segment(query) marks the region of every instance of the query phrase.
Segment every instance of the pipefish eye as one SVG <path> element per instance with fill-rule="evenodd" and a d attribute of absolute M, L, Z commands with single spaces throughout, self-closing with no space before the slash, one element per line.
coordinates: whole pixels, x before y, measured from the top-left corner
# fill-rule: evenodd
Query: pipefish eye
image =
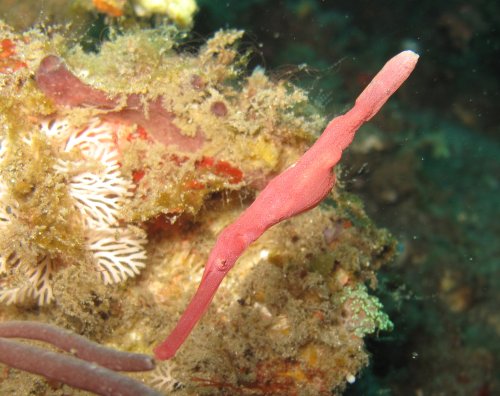
<path fill-rule="evenodd" d="M 218 259 L 216 263 L 216 267 L 218 270 L 223 271 L 227 269 L 227 259 Z"/>

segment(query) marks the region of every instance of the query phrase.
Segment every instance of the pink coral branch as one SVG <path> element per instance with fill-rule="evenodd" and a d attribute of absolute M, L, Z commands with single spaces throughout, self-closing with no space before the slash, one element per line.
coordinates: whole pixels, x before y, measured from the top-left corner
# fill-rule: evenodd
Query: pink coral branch
<path fill-rule="evenodd" d="M 356 132 L 363 123 L 371 119 L 389 98 L 411 74 L 418 60 L 418 55 L 411 51 L 404 51 L 389 60 L 356 100 L 354 107 L 345 114 L 335 118 L 330 122 L 321 136 L 309 150 L 294 164 L 269 182 L 253 203 L 231 224 L 224 229 L 219 236 L 206 264 L 204 274 L 197 291 L 176 326 L 167 339 L 154 349 L 156 359 L 164 360 L 173 357 L 207 309 L 222 280 L 246 248 L 269 228 L 275 224 L 316 206 L 328 195 L 335 183 L 334 167 L 339 161 L 343 151 L 352 141 Z"/>

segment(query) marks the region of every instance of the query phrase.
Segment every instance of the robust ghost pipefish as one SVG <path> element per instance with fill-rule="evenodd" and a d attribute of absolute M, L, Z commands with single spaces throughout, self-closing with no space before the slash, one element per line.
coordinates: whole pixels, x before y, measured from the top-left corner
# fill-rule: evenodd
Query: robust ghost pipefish
<path fill-rule="evenodd" d="M 404 51 L 389 60 L 358 97 L 353 108 L 346 113 L 333 119 L 316 142 L 307 150 L 299 160 L 269 182 L 249 207 L 232 223 L 220 233 L 207 261 L 202 279 L 194 296 L 175 327 L 166 340 L 155 348 L 155 357 L 161 361 L 173 357 L 207 309 L 221 282 L 247 247 L 273 225 L 315 207 L 329 194 L 335 183 L 334 167 L 339 161 L 343 151 L 350 145 L 356 132 L 362 124 L 371 119 L 414 70 L 419 56 L 411 51 Z"/>

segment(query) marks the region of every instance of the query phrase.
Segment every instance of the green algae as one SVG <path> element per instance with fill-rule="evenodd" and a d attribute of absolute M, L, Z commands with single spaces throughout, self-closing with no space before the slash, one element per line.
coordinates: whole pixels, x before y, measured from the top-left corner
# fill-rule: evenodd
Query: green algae
<path fill-rule="evenodd" d="M 377 298 L 368 294 L 365 286 L 361 284 L 354 288 L 346 288 L 344 294 L 340 297 L 339 301 L 349 306 L 348 309 L 352 311 L 350 315 L 352 322 L 352 326 L 355 328 L 354 333 L 359 337 L 363 337 L 368 334 L 373 334 L 376 330 L 387 331 L 393 331 L 393 324 L 386 313 L 383 312 L 383 306 Z"/>

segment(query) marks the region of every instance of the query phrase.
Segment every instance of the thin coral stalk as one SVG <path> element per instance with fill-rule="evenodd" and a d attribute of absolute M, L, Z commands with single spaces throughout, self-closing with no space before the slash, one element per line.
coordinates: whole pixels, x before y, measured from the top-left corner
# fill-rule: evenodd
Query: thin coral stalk
<path fill-rule="evenodd" d="M 135 396 L 139 395 L 150 396 L 160 396 L 161 394 L 136 380 L 93 363 L 70 356 L 45 350 L 45 349 L 0 337 L 0 362 L 12 367 L 43 376 L 50 379 L 55 380 L 76 388 L 89 391 L 99 395 L 110 396 L 116 395 L 127 396 Z"/>
<path fill-rule="evenodd" d="M 355 133 L 363 123 L 371 119 L 389 98 L 411 74 L 418 60 L 418 55 L 411 51 L 404 51 L 388 61 L 357 99 L 353 108 L 345 114 L 333 119 L 318 140 L 298 161 L 268 183 L 252 204 L 231 224 L 223 230 L 219 236 L 206 264 L 202 280 L 195 295 L 168 338 L 155 349 L 156 359 L 164 360 L 172 358 L 206 310 L 224 277 L 247 247 L 273 225 L 316 206 L 329 194 L 335 183 L 334 167 L 339 161 L 343 152 L 353 140 Z"/>
<path fill-rule="evenodd" d="M 64 329 L 48 324 L 31 321 L 9 321 L 0 323 L 0 337 L 9 338 L 21 338 L 37 340 L 49 343 L 65 351 L 70 352 L 75 356 L 81 359 L 96 363 L 111 370 L 124 371 L 141 371 L 152 370 L 155 366 L 153 359 L 148 355 L 124 352 L 105 347 L 86 338 Z"/>

